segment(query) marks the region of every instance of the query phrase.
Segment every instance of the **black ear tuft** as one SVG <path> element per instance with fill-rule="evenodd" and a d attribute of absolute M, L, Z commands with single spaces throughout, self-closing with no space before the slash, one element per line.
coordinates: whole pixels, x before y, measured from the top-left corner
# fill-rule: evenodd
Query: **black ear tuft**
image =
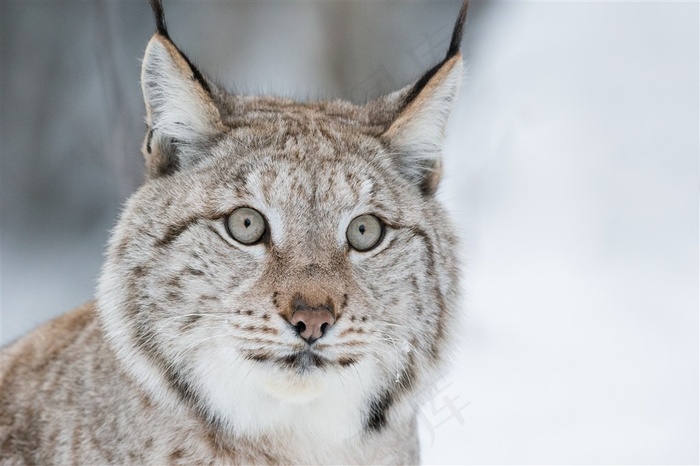
<path fill-rule="evenodd" d="M 464 29 L 469 1 L 470 0 L 464 0 L 462 6 L 460 10 L 459 15 L 454 27 L 452 36 L 449 48 L 446 56 L 446 60 L 447 60 L 457 54 L 460 50 L 461 41 L 463 36 Z"/>
<path fill-rule="evenodd" d="M 404 99 L 404 107 L 408 106 L 420 93 L 425 86 L 433 77 L 443 65 L 460 52 L 460 47 L 464 29 L 469 0 L 464 0 L 454 27 L 449 48 L 445 58 L 443 60 L 428 71 L 415 83 Z"/>
<path fill-rule="evenodd" d="M 170 39 L 167 29 L 162 2 L 162 0 L 149 0 L 150 5 L 153 11 L 156 23 L 157 32 L 167 38 Z"/>
<path fill-rule="evenodd" d="M 176 47 L 191 69 L 192 72 L 195 79 L 200 83 L 207 93 L 211 94 L 211 89 L 208 82 L 200 71 L 189 58 L 189 57 L 180 50 L 173 42 L 169 35 L 166 24 L 162 0 L 149 0 L 155 18 L 157 33 L 161 35 L 167 39 Z"/>
<path fill-rule="evenodd" d="M 224 130 L 219 109 L 213 95 L 209 82 L 182 51 L 175 45 L 169 36 L 164 16 L 162 0 L 149 0 L 155 19 L 157 31 L 153 35 L 146 48 L 142 65 L 141 84 L 146 106 L 148 131 L 143 148 L 149 173 L 153 177 L 169 174 L 195 164 L 201 157 L 201 145 Z"/>
<path fill-rule="evenodd" d="M 454 27 L 448 51 L 444 59 L 428 71 L 411 86 L 399 91 L 394 100 L 395 116 L 384 132 L 381 137 L 395 155 L 399 170 L 409 180 L 419 187 L 424 195 L 430 196 L 436 192 L 442 173 L 441 153 L 445 130 L 450 113 L 455 103 L 460 86 L 463 71 L 460 45 L 464 29 L 468 4 L 468 0 L 463 0 L 459 15 Z"/>

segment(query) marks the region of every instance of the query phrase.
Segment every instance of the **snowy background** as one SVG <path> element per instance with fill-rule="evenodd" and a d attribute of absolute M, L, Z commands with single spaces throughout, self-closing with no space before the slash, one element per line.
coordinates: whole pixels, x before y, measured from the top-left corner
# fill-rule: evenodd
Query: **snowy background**
<path fill-rule="evenodd" d="M 445 146 L 447 174 L 440 193 L 457 220 L 463 239 L 466 326 L 451 370 L 437 385 L 420 418 L 425 463 L 698 463 L 699 323 L 698 319 L 699 61 L 699 7 L 697 2 L 475 2 L 465 34 L 466 79 Z M 1 71 L 0 115 L 2 203 L 1 239 L 2 345 L 92 296 L 108 233 L 125 198 L 141 183 L 143 111 L 139 85 L 139 61 L 154 26 L 145 1 L 2 1 L 0 5 Z M 332 96 L 363 100 L 408 84 L 443 55 L 460 2 L 181 2 L 165 0 L 172 37 L 206 71 L 233 89 L 314 99 Z"/>

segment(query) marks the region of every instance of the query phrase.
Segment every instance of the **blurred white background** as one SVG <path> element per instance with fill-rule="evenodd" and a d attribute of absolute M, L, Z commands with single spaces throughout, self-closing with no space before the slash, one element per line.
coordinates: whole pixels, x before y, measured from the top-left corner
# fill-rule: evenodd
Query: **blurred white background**
<path fill-rule="evenodd" d="M 445 147 L 446 175 L 440 194 L 456 218 L 463 238 L 465 327 L 453 366 L 421 413 L 423 460 L 427 463 L 698 463 L 699 366 L 698 271 L 699 101 L 699 4 L 695 2 L 482 2 L 473 3 L 463 45 L 467 66 L 462 95 L 452 118 Z M 40 2 L 5 0 L 0 4 L 2 203 L 2 345 L 92 297 L 108 232 L 117 219 L 120 205 L 141 181 L 142 161 L 139 151 L 144 129 L 138 63 L 154 27 L 146 1 Z M 202 2 L 164 1 L 172 37 L 205 71 L 238 92 L 265 92 L 305 99 L 341 97 L 364 101 L 412 81 L 443 56 L 460 2 Z"/>

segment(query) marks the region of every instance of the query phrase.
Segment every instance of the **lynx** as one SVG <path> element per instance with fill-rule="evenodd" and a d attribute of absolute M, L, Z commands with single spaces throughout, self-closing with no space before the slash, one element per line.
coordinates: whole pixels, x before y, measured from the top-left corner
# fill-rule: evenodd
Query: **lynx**
<path fill-rule="evenodd" d="M 463 74 L 460 45 L 468 3 L 462 5 L 445 58 L 411 85 L 362 105 L 340 100 L 302 103 L 273 97 L 232 95 L 201 73 L 170 39 L 160 0 L 151 0 L 157 28 L 144 53 L 141 80 L 146 107 L 147 132 L 143 146 L 148 178 L 126 204 L 111 237 L 95 300 L 41 327 L 3 350 L 0 378 L 0 452 L 3 464 L 398 464 L 419 463 L 417 416 L 421 395 L 443 368 L 458 316 L 458 269 L 455 232 L 435 194 L 441 177 L 441 147 L 446 124 Z"/>

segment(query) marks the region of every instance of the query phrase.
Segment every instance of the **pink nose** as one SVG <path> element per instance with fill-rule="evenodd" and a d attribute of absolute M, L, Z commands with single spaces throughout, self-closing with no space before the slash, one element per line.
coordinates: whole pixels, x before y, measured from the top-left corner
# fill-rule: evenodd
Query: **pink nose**
<path fill-rule="evenodd" d="M 297 330 L 300 336 L 310 344 L 322 337 L 327 330 L 334 324 L 335 320 L 331 312 L 322 307 L 320 308 L 309 308 L 296 310 L 291 317 L 290 322 Z"/>

